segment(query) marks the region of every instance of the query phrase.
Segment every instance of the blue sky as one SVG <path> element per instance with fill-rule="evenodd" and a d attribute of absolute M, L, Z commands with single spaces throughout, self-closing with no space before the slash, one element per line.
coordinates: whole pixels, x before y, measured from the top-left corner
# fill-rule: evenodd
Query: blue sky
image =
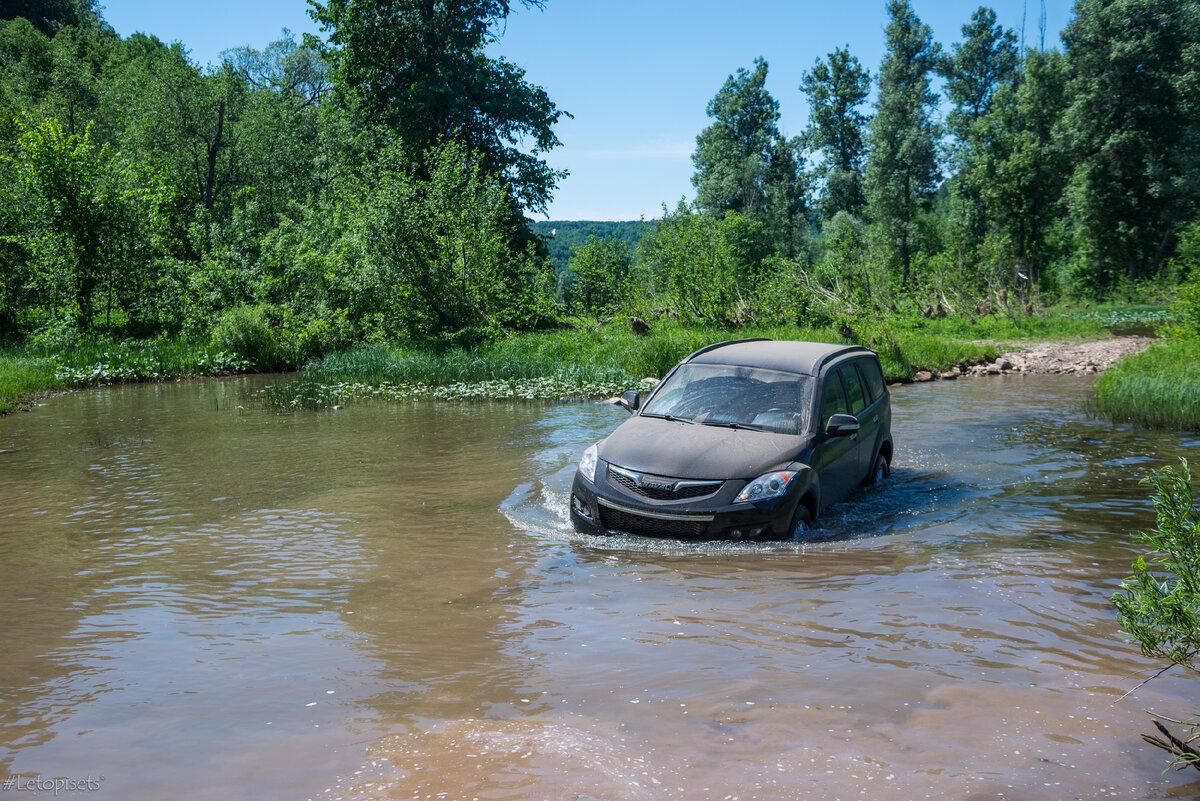
<path fill-rule="evenodd" d="M 556 128 L 563 145 L 547 155 L 551 166 L 570 171 L 549 209 L 549 219 L 632 220 L 659 216 L 663 202 L 672 206 L 682 197 L 693 199 L 691 155 L 697 134 L 709 123 L 704 108 L 729 75 L 761 55 L 770 65 L 767 87 L 781 105 L 781 126 L 787 135 L 799 135 L 807 123 L 808 107 L 798 87 L 803 73 L 835 47 L 846 46 L 875 75 L 884 52 L 885 0 L 744 0 L 547 0 L 543 11 L 517 6 L 493 52 L 525 68 L 528 81 L 545 87 L 558 107 L 575 115 Z M 186 45 L 197 64 L 216 63 L 222 50 L 243 45 L 261 47 L 278 37 L 282 29 L 317 32 L 303 0 L 210 0 L 198 4 L 157 0 L 108 0 L 103 15 L 123 37 L 138 30 Z M 979 3 L 954 0 L 911 0 L 915 10 L 946 49 L 961 38 L 961 29 Z M 1020 31 L 1024 15 L 1026 43 L 1038 45 L 1041 0 L 996 0 L 990 3 L 1003 25 Z M 1055 46 L 1071 15 L 1072 0 L 1045 0 L 1047 46 Z"/>

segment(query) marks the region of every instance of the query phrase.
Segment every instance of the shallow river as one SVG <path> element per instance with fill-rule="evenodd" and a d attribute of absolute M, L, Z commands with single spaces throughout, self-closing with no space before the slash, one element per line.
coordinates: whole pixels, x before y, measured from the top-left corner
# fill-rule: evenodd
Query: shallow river
<path fill-rule="evenodd" d="M 366 404 L 335 412 L 288 415 L 239 406 L 263 378 L 127 387 L 75 393 L 0 422 L 0 798 L 53 797 L 52 782 L 76 782 L 68 797 L 130 801 L 173 799 L 951 799 L 1192 798 L 1200 793 L 1195 773 L 1164 772 L 1165 754 L 1141 742 L 1150 710 L 1180 718 L 1200 707 L 1194 681 L 1170 674 L 1135 690 L 1154 667 L 1126 644 L 1107 600 L 1137 554 L 1128 532 L 1154 523 L 1142 475 L 1200 447 L 1185 435 L 1150 435 L 1086 418 L 1086 379 L 1014 377 L 907 386 L 894 390 L 897 461 L 892 480 L 831 510 L 813 544 L 721 545 L 578 537 L 566 522 L 568 489 L 578 454 L 624 419 L 623 410 L 594 404 Z"/>

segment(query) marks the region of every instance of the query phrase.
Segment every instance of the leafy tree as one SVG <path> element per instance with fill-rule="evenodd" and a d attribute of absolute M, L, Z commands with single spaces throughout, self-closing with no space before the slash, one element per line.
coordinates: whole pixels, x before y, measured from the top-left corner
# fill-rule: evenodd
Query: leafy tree
<path fill-rule="evenodd" d="M 1176 224 L 1193 213 L 1200 166 L 1200 3 L 1171 0 L 1076 0 L 1074 18 L 1063 34 L 1066 51 L 1070 103 L 1062 124 L 1074 166 L 1065 195 L 1082 265 L 1102 292 L 1121 276 L 1131 279 L 1157 271 L 1168 255 Z"/>
<path fill-rule="evenodd" d="M 919 20 L 907 0 L 890 0 L 888 7 L 890 21 L 886 30 L 887 48 L 879 75 L 879 91 L 869 136 L 871 148 L 865 179 L 870 216 L 881 228 L 892 255 L 892 264 L 900 270 L 903 285 L 909 285 L 912 261 L 920 237 L 919 217 L 930 208 L 939 178 L 936 147 L 939 130 L 933 116 L 938 98 L 931 88 L 930 79 L 940 53 L 940 46 L 933 41 L 931 29 Z"/>
<path fill-rule="evenodd" d="M 461 0 L 453 3 L 428 0 L 310 0 L 310 13 L 329 37 L 323 52 L 332 67 L 332 76 L 350 105 L 359 109 L 367 121 L 380 122 L 392 129 L 415 155 L 443 141 L 455 140 L 479 155 L 483 172 L 505 179 L 519 204 L 535 212 L 544 211 L 556 185 L 566 174 L 548 167 L 541 155 L 560 144 L 552 128 L 567 113 L 558 109 L 543 88 L 526 82 L 523 69 L 502 58 L 491 58 L 485 51 L 512 9 L 509 0 Z M 526 6 L 540 7 L 540 0 L 522 0 Z"/>
<path fill-rule="evenodd" d="M 707 115 L 715 121 L 698 135 L 696 149 L 692 157 L 696 170 L 691 182 L 697 189 L 697 202 L 704 208 L 720 214 L 731 211 L 754 215 L 766 204 L 765 177 L 771 162 L 773 142 L 781 135 L 778 128 L 779 104 L 764 87 L 769 67 L 762 58 L 756 58 L 752 72 L 740 67 L 737 74 L 729 76 L 719 92 L 707 105 Z"/>
<path fill-rule="evenodd" d="M 1019 62 L 1015 32 L 998 25 L 995 10 L 981 6 L 972 15 L 970 22 L 962 27 L 963 42 L 952 44 L 952 53 L 942 57 L 939 70 L 945 79 L 945 95 L 954 105 L 946 120 L 947 131 L 964 143 L 971 140 L 971 125 L 989 112 L 996 92 L 1000 87 L 1014 79 Z"/>
<path fill-rule="evenodd" d="M 507 235 L 512 225 L 507 187 L 499 178 L 483 173 L 481 157 L 452 142 L 425 154 L 423 165 L 412 165 L 403 155 L 404 145 L 398 144 L 385 155 L 371 191 L 357 211 L 353 234 L 364 241 L 363 251 L 373 283 L 382 293 L 378 307 L 391 317 L 387 325 L 394 332 L 417 337 L 476 326 L 492 334 L 543 327 L 552 319 L 553 309 L 549 296 L 551 279 L 548 262 L 537 259 L 532 252 L 515 252 Z"/>
<path fill-rule="evenodd" d="M 165 203 L 151 176 L 131 174 L 130 167 L 115 160 L 107 149 L 94 146 L 87 130 L 81 135 L 67 133 L 56 119 L 49 119 L 22 132 L 14 162 L 21 207 L 20 228 L 4 237 L 10 243 L 21 243 L 34 271 L 30 277 L 41 304 L 50 312 L 64 310 L 71 314 L 78 329 L 85 331 L 95 326 L 98 302 L 103 304 L 105 327 L 111 326 L 114 308 L 134 312 L 158 253 L 152 228 Z"/>
<path fill-rule="evenodd" d="M 663 218 L 641 238 L 640 257 L 652 276 L 655 292 L 661 300 L 683 317 L 720 324 L 727 323 L 730 312 L 741 299 L 740 285 L 757 273 L 766 254 L 767 237 L 760 222 L 732 210 L 720 219 L 682 201 L 672 213 L 665 208 Z"/>
<path fill-rule="evenodd" d="M 1054 232 L 1062 213 L 1059 203 L 1069 171 L 1068 159 L 1056 129 L 1064 106 L 1067 78 L 1065 61 L 1058 51 L 1028 51 L 1019 82 L 1000 86 L 987 113 L 972 123 L 970 165 L 964 178 L 978 193 L 986 218 L 990 221 L 1012 265 L 1011 283 L 1027 291 L 1042 285 L 1055 255 Z"/>
<path fill-rule="evenodd" d="M 602 238 L 592 233 L 581 247 L 576 248 L 569 264 L 574 276 L 570 294 L 572 305 L 587 313 L 602 314 L 615 312 L 627 301 L 632 287 L 631 254 L 625 243 L 615 238 Z"/>
<path fill-rule="evenodd" d="M 810 108 L 810 121 L 805 134 L 805 144 L 823 154 L 818 170 L 824 182 L 820 204 L 822 217 L 829 221 L 840 211 L 855 213 L 866 203 L 862 190 L 862 169 L 865 152 L 864 131 L 869 118 L 858 110 L 870 91 L 870 74 L 849 51 L 848 47 L 836 49 L 829 54 L 826 61 L 818 59 L 812 70 L 804 74 L 800 87 L 807 97 Z"/>
<path fill-rule="evenodd" d="M 23 18 L 27 20 L 42 33 L 48 36 L 52 36 L 61 29 L 68 27 L 98 27 L 102 24 L 99 10 L 95 0 L 6 0 L 0 11 L 0 20 Z"/>
<path fill-rule="evenodd" d="M 945 93 L 954 106 L 946 118 L 947 131 L 956 138 L 950 149 L 952 162 L 957 172 L 952 182 L 953 208 L 954 216 L 972 244 L 977 244 L 986 231 L 986 213 L 982 196 L 986 188 L 986 179 L 979 174 L 979 162 L 990 143 L 986 137 L 997 132 L 993 127 L 977 124 L 991 110 L 997 90 L 1014 82 L 1018 60 L 1015 34 L 999 25 L 993 9 L 981 7 L 973 13 L 970 22 L 962 27 L 963 42 L 952 45 L 952 53 L 942 57 L 939 69 L 945 80 Z"/>

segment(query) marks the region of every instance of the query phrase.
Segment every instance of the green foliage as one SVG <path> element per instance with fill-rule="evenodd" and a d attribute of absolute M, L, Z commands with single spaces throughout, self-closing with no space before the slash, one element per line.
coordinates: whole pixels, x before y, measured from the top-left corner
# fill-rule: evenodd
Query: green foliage
<path fill-rule="evenodd" d="M 865 203 L 862 188 L 862 164 L 865 153 L 864 130 L 869 118 L 857 110 L 869 95 L 871 75 L 847 49 L 839 48 L 830 53 L 827 61 L 817 60 L 812 70 L 804 74 L 800 88 L 807 96 L 810 108 L 810 121 L 804 136 L 807 147 L 824 154 L 818 170 L 824 181 L 820 203 L 822 217 L 828 221 L 841 212 L 857 214 Z"/>
<path fill-rule="evenodd" d="M 880 72 L 876 112 L 871 122 L 869 141 L 872 149 L 867 163 L 866 188 L 870 215 L 883 234 L 893 268 L 900 271 L 902 285 L 909 285 L 913 258 L 920 246 L 920 215 L 929 209 L 938 178 L 936 142 L 940 133 L 933 116 L 938 98 L 931 88 L 930 79 L 940 54 L 940 46 L 933 41 L 931 29 L 919 20 L 907 0 L 890 0 L 888 6 L 887 49 Z"/>
<path fill-rule="evenodd" d="M 740 67 L 736 75 L 731 75 L 707 107 L 707 115 L 715 121 L 698 135 L 692 160 L 697 170 L 691 181 L 697 189 L 697 206 L 719 217 L 735 212 L 768 225 L 767 235 L 783 255 L 792 255 L 804 229 L 798 225 L 806 217 L 805 180 L 801 169 L 800 140 L 783 137 L 778 128 L 779 104 L 764 87 L 769 65 L 761 58 L 756 58 L 752 72 Z"/>
<path fill-rule="evenodd" d="M 576 249 L 569 266 L 574 276 L 569 297 L 573 308 L 588 314 L 596 315 L 616 312 L 626 304 L 632 291 L 631 254 L 625 243 L 615 239 L 605 239 L 592 235 L 582 246 Z"/>
<path fill-rule="evenodd" d="M 264 307 L 236 306 L 225 311 L 212 329 L 211 340 L 214 347 L 221 351 L 231 353 L 246 360 L 254 369 L 266 370 L 280 365 L 283 361 L 280 345 L 267 317 L 267 311 Z"/>
<path fill-rule="evenodd" d="M 536 212 L 544 211 L 556 184 L 566 174 L 549 168 L 540 155 L 560 144 L 552 127 L 567 112 L 559 111 L 543 89 L 524 80 L 524 70 L 502 58 L 493 58 L 486 52 L 510 12 L 510 0 L 469 0 L 453 3 L 383 2 L 379 0 L 314 0 L 310 13 L 329 36 L 322 52 L 332 65 L 334 77 L 345 96 L 369 122 L 385 124 L 416 154 L 437 146 L 444 137 L 454 136 L 466 150 L 478 153 L 482 170 L 503 180 L 523 207 Z M 535 0 L 528 0 L 525 5 L 541 5 Z"/>
<path fill-rule="evenodd" d="M 1111 596 L 1121 625 L 1140 644 L 1143 655 L 1168 661 L 1196 673 L 1200 673 L 1196 658 L 1200 651 L 1200 509 L 1195 504 L 1189 463 L 1181 458 L 1179 468 L 1166 467 L 1157 471 L 1141 482 L 1153 488 L 1157 520 L 1155 530 L 1136 534 L 1137 540 L 1151 548 L 1149 565 L 1144 557 L 1139 557 L 1133 566 L 1134 574 L 1122 582 L 1121 591 Z"/>
<path fill-rule="evenodd" d="M 594 235 L 603 239 L 619 240 L 632 252 L 637 249 L 641 236 L 649 223 L 642 221 L 574 221 L 552 220 L 548 221 L 530 221 L 529 228 L 546 245 L 555 274 L 562 276 L 566 273 L 569 260 L 575 251 Z"/>
<path fill-rule="evenodd" d="M 1074 165 L 1065 195 L 1085 274 L 1094 277 L 1096 289 L 1102 293 L 1122 274 L 1133 280 L 1143 273 L 1155 274 L 1166 260 L 1174 227 L 1183 214 L 1194 214 L 1197 185 L 1200 180 L 1200 67 L 1195 51 L 1200 38 L 1200 5 L 1172 0 L 1077 0 L 1074 19 L 1063 34 L 1070 78 L 1069 105 L 1061 123 Z"/>
<path fill-rule="evenodd" d="M 665 304 L 673 313 L 690 320 L 703 320 L 720 325 L 731 321 L 742 301 L 741 287 L 757 272 L 768 250 L 766 236 L 761 224 L 736 212 L 730 212 L 720 219 L 688 206 L 681 202 L 673 213 L 664 209 L 664 216 L 641 240 L 641 257 L 653 280 L 656 302 Z"/>

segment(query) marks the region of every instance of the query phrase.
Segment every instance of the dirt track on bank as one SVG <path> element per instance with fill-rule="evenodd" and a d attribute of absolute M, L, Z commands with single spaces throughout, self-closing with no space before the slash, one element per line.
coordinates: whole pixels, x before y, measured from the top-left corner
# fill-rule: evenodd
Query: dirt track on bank
<path fill-rule="evenodd" d="M 1035 343 L 1023 349 L 1005 352 L 989 363 L 961 367 L 937 374 L 921 370 L 912 379 L 919 382 L 937 379 L 950 380 L 964 376 L 1015 374 L 1065 374 L 1092 375 L 1104 371 L 1121 359 L 1143 350 L 1152 342 L 1153 338 L 1129 336 L 1074 343 Z"/>

